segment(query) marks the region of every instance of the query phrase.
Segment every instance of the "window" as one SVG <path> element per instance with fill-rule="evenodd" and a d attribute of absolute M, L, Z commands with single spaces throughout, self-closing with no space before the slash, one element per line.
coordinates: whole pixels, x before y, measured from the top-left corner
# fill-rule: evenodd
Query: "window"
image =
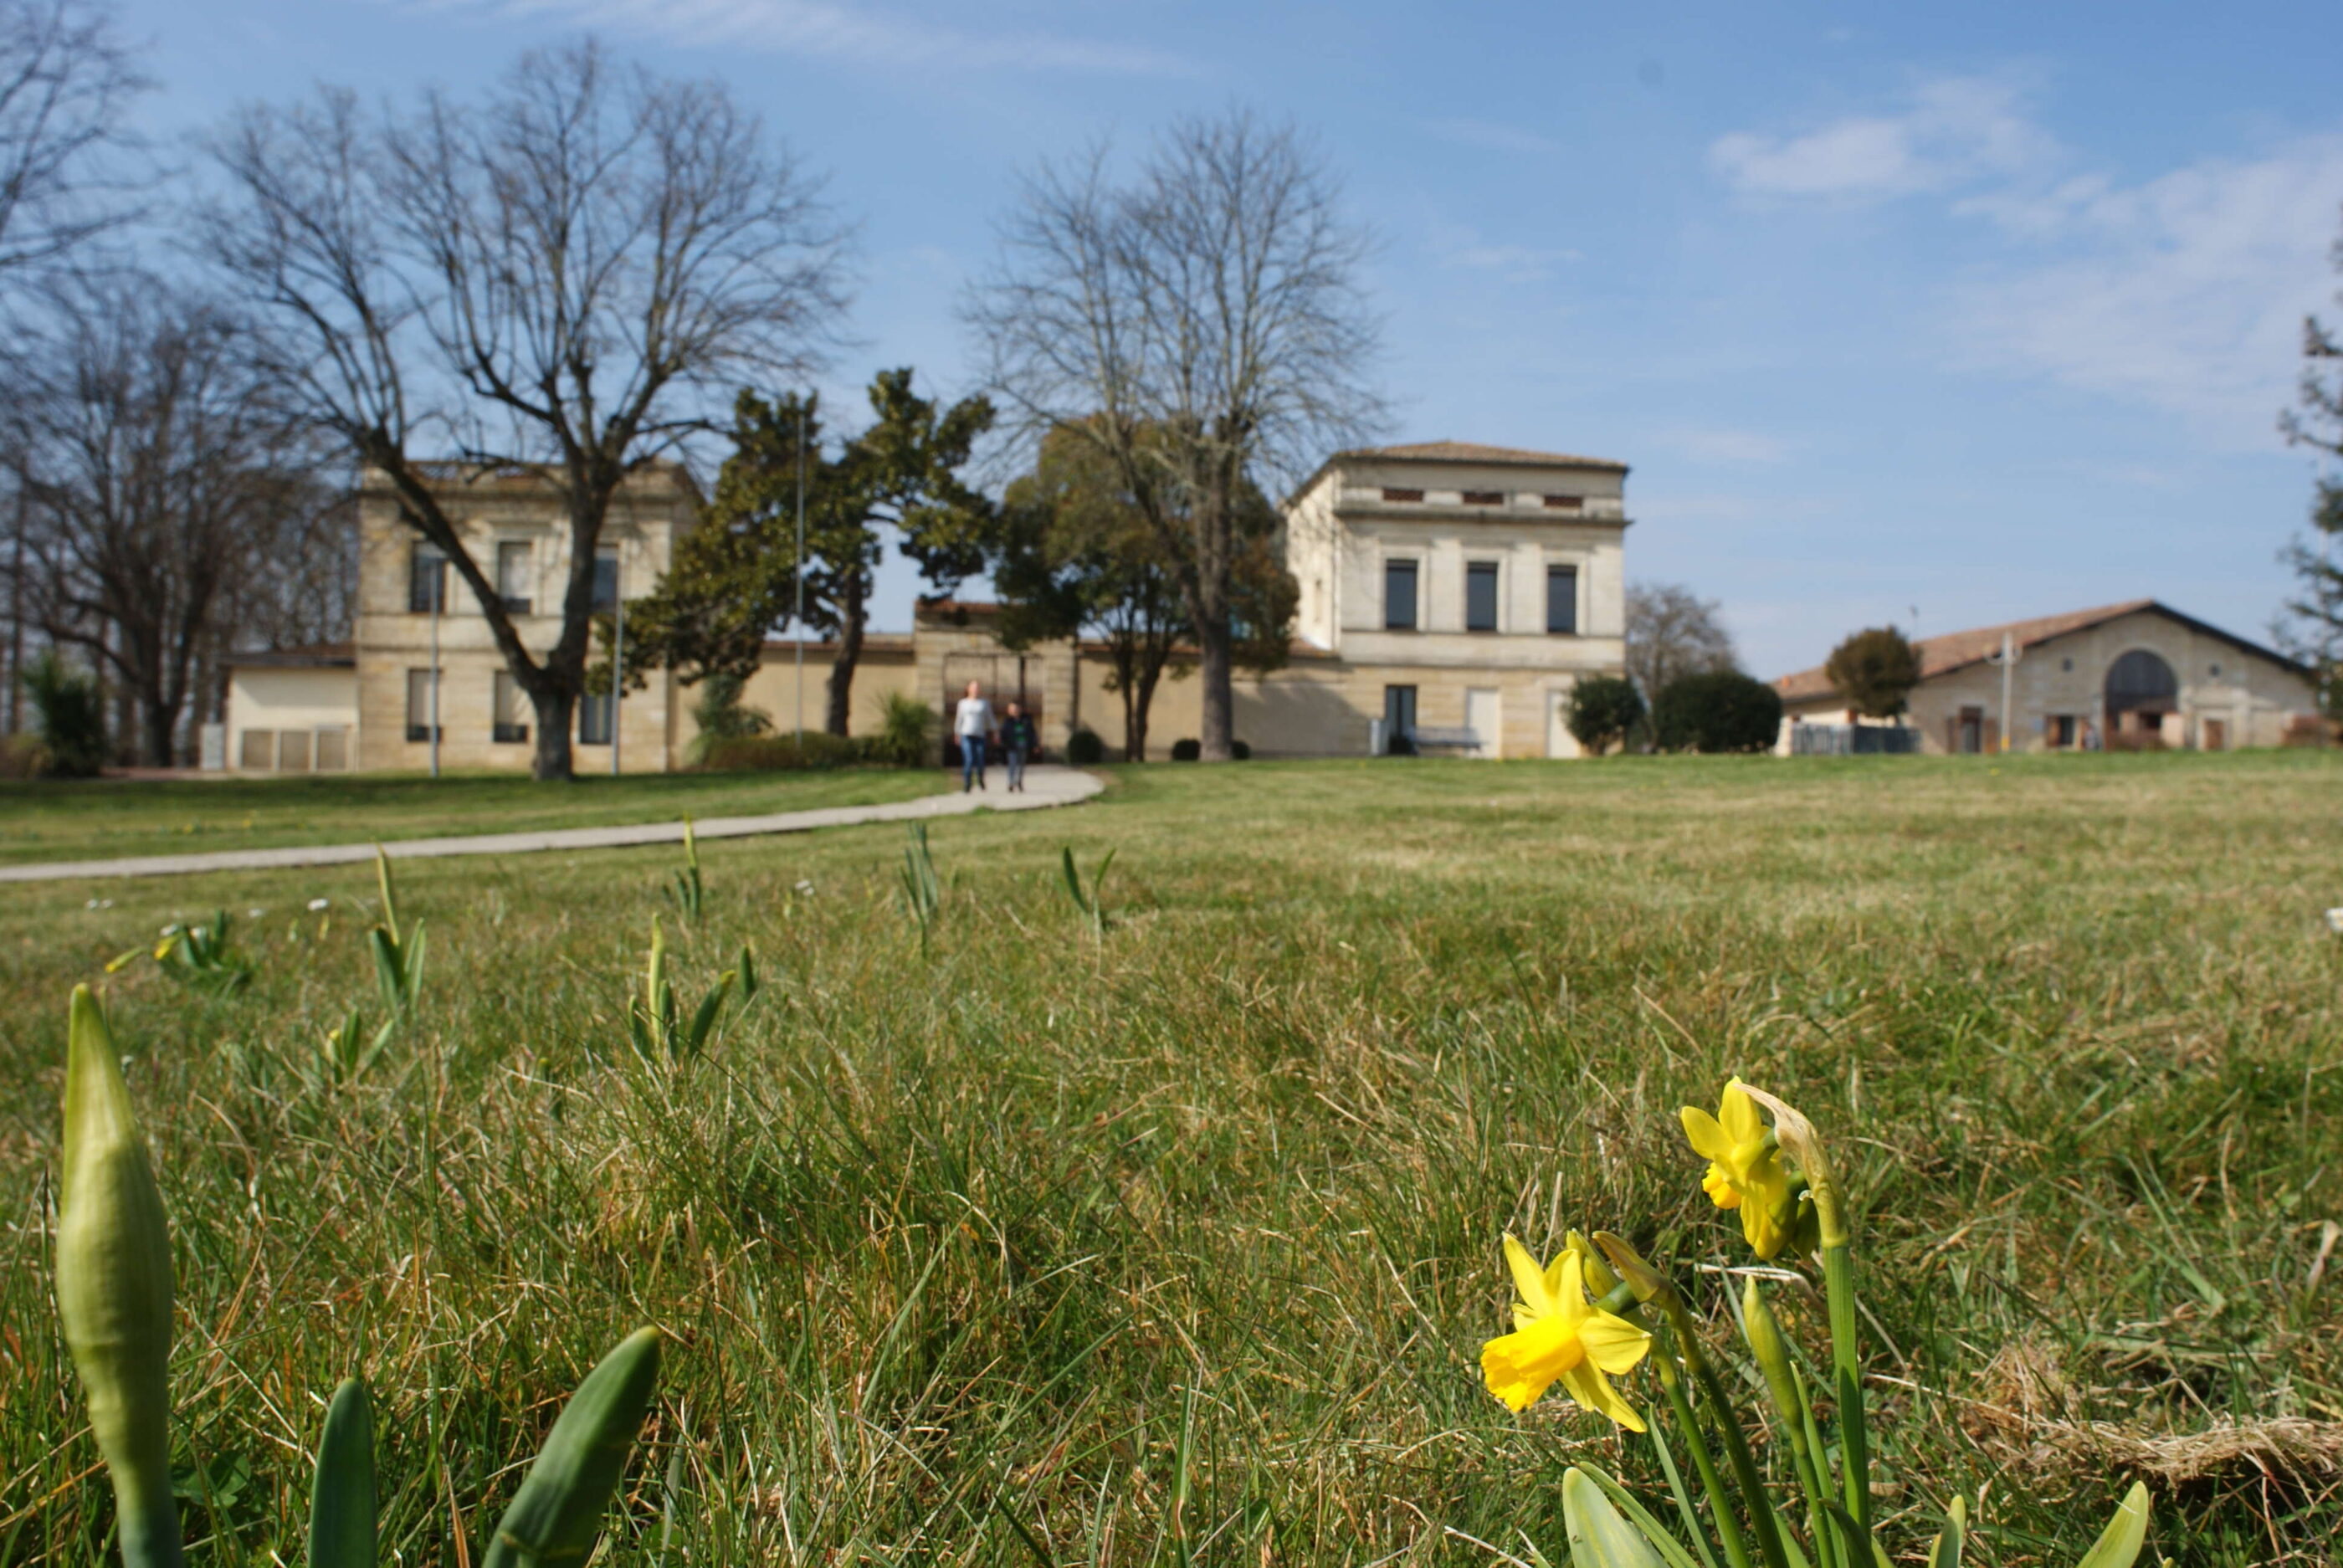
<path fill-rule="evenodd" d="M 1417 628 L 1418 563 L 1413 558 L 1387 560 L 1385 564 L 1385 629 L 1412 630 Z"/>
<path fill-rule="evenodd" d="M 605 551 L 596 554 L 591 608 L 594 612 L 609 612 L 617 607 L 619 590 L 619 561 L 616 551 Z"/>
<path fill-rule="evenodd" d="M 1577 634 L 1578 568 L 1572 565 L 1549 565 L 1546 573 L 1546 628 L 1549 634 L 1574 635 Z"/>
<path fill-rule="evenodd" d="M 2209 677 L 2217 678 L 2221 675 L 2221 665 L 2215 661 L 2208 666 Z"/>
<path fill-rule="evenodd" d="M 530 580 L 531 548 L 529 541 L 499 541 L 497 547 L 497 572 L 498 595 L 507 612 L 513 615 L 531 614 L 533 601 Z"/>
<path fill-rule="evenodd" d="M 1382 490 L 1382 499 L 1386 502 L 1417 503 L 1424 500 L 1424 492 L 1419 488 L 1400 488 L 1385 487 Z"/>
<path fill-rule="evenodd" d="M 1584 498 L 1577 495 L 1545 494 L 1542 498 L 1543 506 L 1551 509 L 1576 511 L 1584 509 Z"/>
<path fill-rule="evenodd" d="M 1470 506 L 1494 506 L 1503 505 L 1505 499 L 1502 491 L 1466 490 L 1460 493 L 1462 503 Z"/>
<path fill-rule="evenodd" d="M 409 598 L 409 613 L 426 614 L 445 610 L 446 558 L 436 546 L 417 544 L 413 547 L 410 557 Z"/>
<path fill-rule="evenodd" d="M 408 742 L 427 742 L 433 739 L 433 727 L 436 717 L 434 697 L 434 672 L 428 668 L 410 669 L 407 672 L 406 738 Z"/>
<path fill-rule="evenodd" d="M 1412 736 L 1415 727 L 1417 689 L 1414 685 L 1386 685 L 1383 723 L 1385 751 L 1393 755 L 1406 755 L 1413 750 Z"/>
<path fill-rule="evenodd" d="M 529 738 L 529 728 L 521 719 L 521 692 L 509 671 L 499 670 L 495 673 L 493 689 L 492 739 L 497 743 L 526 743 Z"/>
<path fill-rule="evenodd" d="M 578 740 L 580 745 L 603 746 L 610 744 L 613 715 L 613 698 L 609 692 L 599 694 L 587 693 L 579 699 L 578 724 Z"/>
<path fill-rule="evenodd" d="M 1498 628 L 1498 562 L 1469 562 L 1466 570 L 1465 620 L 1467 631 L 1496 631 Z"/>

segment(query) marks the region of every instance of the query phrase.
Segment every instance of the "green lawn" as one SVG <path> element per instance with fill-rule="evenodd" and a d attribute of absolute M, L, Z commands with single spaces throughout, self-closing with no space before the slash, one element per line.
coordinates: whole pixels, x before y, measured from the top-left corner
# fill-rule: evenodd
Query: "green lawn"
<path fill-rule="evenodd" d="M 2320 916 L 2343 899 L 2343 756 L 2240 754 L 1986 759 L 1639 759 L 1564 765 L 1373 761 L 1120 769 L 1108 794 L 1077 809 L 934 822 L 941 908 L 925 943 L 901 905 L 900 826 L 707 845 L 707 921 L 672 950 L 688 1002 L 749 941 L 767 989 L 693 1063 L 647 1069 L 627 1045 L 624 1014 L 671 849 L 412 865 L 398 890 L 430 935 L 421 1016 L 355 1084 L 321 1078 L 317 1042 L 374 988 L 360 940 L 374 888 L 363 868 L 110 884 L 16 890 L 0 914 L 0 1165 L 13 1202 L 0 1257 L 0 1562 L 94 1563 L 109 1508 L 51 1320 L 45 1253 L 66 989 L 176 916 L 229 907 L 259 967 L 243 995 L 191 991 L 142 958 L 103 984 L 156 1146 L 180 1262 L 177 1449 L 214 1494 L 186 1511 L 196 1565 L 301 1561 L 299 1524 L 322 1396 L 354 1366 L 375 1382 L 382 1426 L 387 1562 L 455 1564 L 451 1515 L 480 1542 L 564 1390 L 637 1323 L 671 1330 L 665 1395 L 603 1563 L 1494 1563 L 1477 1540 L 1566 1563 L 1558 1480 L 1578 1456 L 1654 1484 L 1649 1451 L 1554 1398 L 1517 1419 L 1479 1386 L 1479 1345 L 1504 1329 L 1503 1231 L 1546 1252 L 1568 1225 L 1622 1231 L 1716 1305 L 1718 1271 L 1749 1261 L 1674 1122 L 1735 1071 L 1787 1096 L 1823 1126 L 1854 1186 L 1881 1514 L 1909 1561 L 1945 1497 L 1985 1488 L 1975 1562 L 2073 1564 L 2138 1462 L 2161 1455 L 2154 1551 L 2186 1564 L 2328 1562 L 2343 1520 L 2343 946 Z M 1061 886 L 1062 845 L 1087 868 L 1112 848 L 1109 930 L 1094 941 Z M 2299 1421 L 2296 1459 L 2220 1449 L 2202 1434 L 2280 1417 Z M 1825 1355 L 1821 1312 L 1785 1285 L 1777 1308 L 1810 1356 Z M 1658 1398 L 1648 1368 L 1621 1381 L 1640 1405 Z"/>
<path fill-rule="evenodd" d="M 942 770 L 857 769 L 813 773 L 717 773 L 581 778 L 568 786 L 546 787 L 513 774 L 465 774 L 433 779 L 411 774 L 198 779 L 0 782 L 0 864 L 598 826 L 895 801 L 940 791 L 952 783 Z"/>

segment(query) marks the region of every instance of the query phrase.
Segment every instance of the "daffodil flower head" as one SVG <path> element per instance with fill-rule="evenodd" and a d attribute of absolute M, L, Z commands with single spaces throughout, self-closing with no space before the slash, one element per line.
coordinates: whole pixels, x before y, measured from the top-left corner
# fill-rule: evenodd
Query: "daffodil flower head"
<path fill-rule="evenodd" d="M 1516 1412 L 1525 1411 L 1559 1381 L 1572 1402 L 1631 1431 L 1645 1431 L 1644 1421 L 1606 1380 L 1632 1370 L 1649 1351 L 1649 1332 L 1587 1302 L 1588 1267 L 1602 1268 L 1574 1232 L 1570 1244 L 1543 1270 L 1522 1244 L 1509 1234 L 1504 1240 L 1506 1256 L 1521 1299 L 1512 1310 L 1515 1332 L 1485 1342 L 1481 1361 L 1488 1389 Z"/>
<path fill-rule="evenodd" d="M 1738 1210 L 1745 1240 L 1760 1259 L 1772 1259 L 1790 1238 L 1795 1211 L 1790 1178 L 1779 1151 L 1755 1102 L 1735 1076 L 1725 1087 L 1716 1116 L 1694 1107 L 1684 1107 L 1680 1119 L 1694 1151 L 1711 1161 L 1702 1186 L 1719 1209 Z"/>

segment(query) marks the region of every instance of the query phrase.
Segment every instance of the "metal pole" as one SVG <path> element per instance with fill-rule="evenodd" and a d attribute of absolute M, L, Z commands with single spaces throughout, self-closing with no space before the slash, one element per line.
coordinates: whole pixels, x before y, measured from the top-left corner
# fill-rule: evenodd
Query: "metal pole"
<path fill-rule="evenodd" d="M 613 559 L 615 621 L 610 720 L 610 772 L 615 779 L 620 772 L 621 728 L 620 723 L 623 689 L 624 629 L 623 563 L 623 540 L 614 542 Z"/>
<path fill-rule="evenodd" d="M 799 427 L 796 448 L 796 546 L 794 571 L 795 586 L 794 620 L 797 747 L 801 757 L 803 749 L 804 627 L 805 502 L 807 411 L 806 400 L 801 397 L 799 408 Z"/>
<path fill-rule="evenodd" d="M 429 774 L 434 780 L 440 777 L 441 685 L 440 620 L 443 601 L 447 563 L 444 558 L 436 564 L 431 595 L 432 606 L 430 634 Z"/>
<path fill-rule="evenodd" d="M 28 528 L 28 496 L 22 487 L 18 487 L 12 573 L 12 599 L 10 619 L 9 678 L 6 693 L 7 708 L 6 734 L 13 736 L 21 729 L 23 634 L 23 583 L 25 535 Z"/>

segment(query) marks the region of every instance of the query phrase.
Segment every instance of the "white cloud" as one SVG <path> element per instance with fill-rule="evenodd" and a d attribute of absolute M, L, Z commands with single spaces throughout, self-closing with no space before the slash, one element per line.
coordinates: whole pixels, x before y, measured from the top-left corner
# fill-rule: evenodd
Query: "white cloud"
<path fill-rule="evenodd" d="M 1564 151 L 1563 145 L 1553 138 L 1504 124 L 1469 118 L 1453 118 L 1424 122 L 1424 129 L 1441 139 L 1506 152 L 1549 155 Z"/>
<path fill-rule="evenodd" d="M 1444 225 L 1433 234 L 1431 243 L 1433 253 L 1443 266 L 1493 273 L 1507 283 L 1536 282 L 1548 278 L 1558 265 L 1584 260 L 1581 251 L 1565 247 L 1536 247 L 1517 244 L 1487 242 L 1470 227 Z"/>
<path fill-rule="evenodd" d="M 475 12 L 505 19 L 542 18 L 659 38 L 688 46 L 742 46 L 899 67 L 1008 69 L 1162 75 L 1193 75 L 1194 66 L 1161 51 L 1045 33 L 981 33 L 903 13 L 812 0 L 409 0 L 417 8 Z"/>
<path fill-rule="evenodd" d="M 2036 374 L 2067 386 L 2148 404 L 2180 414 L 2222 444 L 2265 447 L 2273 443 L 2276 415 L 2292 397 L 2302 317 L 2329 303 L 2335 282 L 2328 259 L 2343 195 L 2343 136 L 2300 140 L 2255 160 L 2206 159 L 2128 187 L 2102 178 L 2077 179 L 2042 196 L 1984 196 L 1960 206 L 1996 224 L 2025 254 L 2014 264 L 1956 290 L 1953 324 L 1964 364 Z"/>
<path fill-rule="evenodd" d="M 1745 196 L 1782 198 L 1875 199 L 1944 188 L 1993 175 L 2007 175 L 2056 158 L 2056 144 L 2025 115 L 2019 88 L 2005 79 L 1956 76 L 1922 84 L 1896 114 L 1848 116 L 1794 136 L 1739 131 L 1719 137 L 1709 149 L 1712 164 L 1734 189 Z"/>

